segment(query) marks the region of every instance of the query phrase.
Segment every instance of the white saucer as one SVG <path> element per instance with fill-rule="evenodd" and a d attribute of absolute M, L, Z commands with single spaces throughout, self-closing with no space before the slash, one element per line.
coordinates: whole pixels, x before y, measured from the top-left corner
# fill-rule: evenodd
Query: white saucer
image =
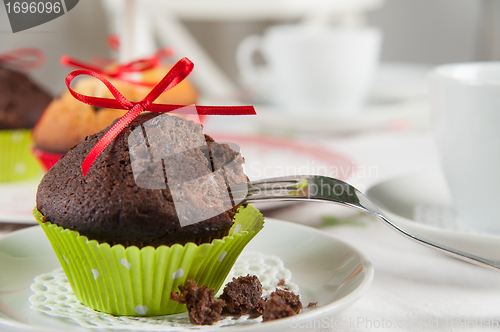
<path fill-rule="evenodd" d="M 358 133 L 364 131 L 382 129 L 398 129 L 412 127 L 423 127 L 427 128 L 430 124 L 430 111 L 427 93 L 427 74 L 431 68 L 422 64 L 406 63 L 381 63 L 374 78 L 367 102 L 361 109 L 337 114 L 323 110 L 307 109 L 297 112 L 293 112 L 276 106 L 264 105 L 255 105 L 257 113 L 255 120 L 263 127 L 268 130 L 291 131 L 313 133 L 344 134 Z"/>
<path fill-rule="evenodd" d="M 318 302 L 317 307 L 304 311 L 296 316 L 269 322 L 225 327 L 223 331 L 283 331 L 315 321 L 338 314 L 351 305 L 369 289 L 373 276 L 373 268 L 371 262 L 359 251 L 347 244 L 321 231 L 305 226 L 273 219 L 266 219 L 266 224 L 264 228 L 244 250 L 258 252 L 268 255 L 275 255 L 281 258 L 285 265 L 292 273 L 292 281 L 298 285 L 301 299 L 305 306 L 310 302 Z M 56 318 L 31 310 L 28 299 L 32 292 L 29 288 L 35 276 L 51 271 L 59 266 L 57 259 L 41 228 L 36 226 L 19 231 L 0 239 L 0 315 L 0 331 L 9 326 L 25 331 L 43 330 L 55 332 L 85 330 L 71 321 Z"/>
<path fill-rule="evenodd" d="M 254 119 L 261 127 L 268 131 L 308 133 L 334 134 L 338 135 L 358 133 L 364 131 L 381 129 L 390 130 L 399 130 L 409 128 L 428 128 L 430 121 L 430 114 L 427 98 L 418 97 L 409 99 L 387 99 L 374 101 L 357 111 L 338 114 L 325 111 L 310 109 L 299 112 L 292 112 L 286 109 L 274 106 L 264 105 L 254 105 L 258 115 Z"/>
<path fill-rule="evenodd" d="M 496 235 L 484 234 L 478 232 L 466 231 L 420 223 L 415 216 L 415 210 L 423 206 L 431 207 L 437 210 L 448 210 L 453 207 L 453 203 L 445 182 L 444 176 L 440 170 L 430 170 L 388 180 L 375 185 L 368 190 L 366 194 L 376 205 L 380 207 L 390 220 L 403 229 L 427 239 L 443 244 L 456 249 L 494 260 L 500 260 L 500 234 Z"/>

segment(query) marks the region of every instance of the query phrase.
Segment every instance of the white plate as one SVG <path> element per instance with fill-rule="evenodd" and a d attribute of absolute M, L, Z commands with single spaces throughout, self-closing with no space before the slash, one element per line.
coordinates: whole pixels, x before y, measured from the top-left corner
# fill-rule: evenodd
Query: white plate
<path fill-rule="evenodd" d="M 417 221 L 414 215 L 415 209 L 423 206 L 437 211 L 452 209 L 453 203 L 445 182 L 444 176 L 440 170 L 430 170 L 388 180 L 375 185 L 367 191 L 367 195 L 375 204 L 379 206 L 390 219 L 400 227 L 424 238 L 435 241 L 453 248 L 494 260 L 500 260 L 500 235 L 495 235 L 476 233 L 472 231 L 461 231 L 454 229 L 429 225 Z"/>
<path fill-rule="evenodd" d="M 369 289 L 373 276 L 373 268 L 371 262 L 359 251 L 347 244 L 313 228 L 273 219 L 266 219 L 266 224 L 264 228 L 245 249 L 245 251 L 254 251 L 269 255 L 276 255 L 282 259 L 285 265 L 292 273 L 292 281 L 298 284 L 302 302 L 306 305 L 310 302 L 318 302 L 317 308 L 303 312 L 296 316 L 265 323 L 258 323 L 250 325 L 225 327 L 223 331 L 247 331 L 251 330 L 268 331 L 290 330 L 292 325 L 336 315 L 351 305 Z M 57 259 L 40 227 L 34 227 L 19 231 L 0 239 L 0 311 L 0 331 L 9 326 L 18 328 L 24 331 L 41 330 L 59 332 L 77 329 L 84 330 L 73 322 L 53 317 L 31 310 L 28 298 L 32 293 L 29 287 L 36 275 L 51 271 L 59 266 Z"/>
<path fill-rule="evenodd" d="M 27 224 L 36 224 L 36 222 L 32 215 L 32 211 L 35 206 L 37 186 L 40 181 L 40 177 L 29 181 L 6 183 L 0 183 L 0 222 L 18 223 Z"/>

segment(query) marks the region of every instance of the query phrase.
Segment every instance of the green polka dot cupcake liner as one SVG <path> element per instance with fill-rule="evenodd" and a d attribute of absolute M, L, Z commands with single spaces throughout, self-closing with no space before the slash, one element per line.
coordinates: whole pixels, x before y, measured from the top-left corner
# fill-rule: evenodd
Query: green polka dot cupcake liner
<path fill-rule="evenodd" d="M 42 173 L 41 167 L 40 166 L 29 150 L 32 144 L 31 135 L 31 130 L 27 129 L 21 129 L 17 130 L 0 130 L 0 182 L 9 182 L 25 180 L 36 177 Z"/>
<path fill-rule="evenodd" d="M 155 316 L 179 313 L 187 310 L 185 306 L 170 299 L 171 291 L 178 291 L 178 285 L 187 285 L 187 279 L 194 279 L 198 285 L 205 285 L 218 291 L 242 250 L 263 227 L 264 219 L 261 213 L 253 206 L 239 207 L 228 236 L 199 245 L 188 243 L 184 245 L 176 244 L 172 246 L 146 247 L 140 249 L 134 246 L 111 245 L 91 240 L 75 231 L 63 228 L 44 220 L 43 215 L 35 209 L 34 216 L 43 229 L 55 252 L 77 299 L 87 306 L 95 310 L 115 315 L 136 316 Z"/>

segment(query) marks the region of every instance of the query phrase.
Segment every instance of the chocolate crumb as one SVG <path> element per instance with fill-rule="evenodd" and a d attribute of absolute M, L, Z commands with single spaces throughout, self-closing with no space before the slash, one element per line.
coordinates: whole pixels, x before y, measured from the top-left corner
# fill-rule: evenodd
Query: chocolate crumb
<path fill-rule="evenodd" d="M 248 276 L 242 276 L 238 278 L 233 278 L 225 287 L 222 294 L 219 298 L 225 302 L 225 306 L 223 310 L 224 313 L 244 315 L 245 314 L 262 314 L 264 307 L 264 301 L 262 298 L 262 286 L 258 278 L 255 276 L 246 275 Z"/>
<path fill-rule="evenodd" d="M 308 306 L 306 307 L 309 308 L 317 306 L 318 302 L 309 302 Z"/>
<path fill-rule="evenodd" d="M 284 279 L 280 279 L 277 285 L 277 287 L 281 287 L 280 288 L 288 291 L 290 288 L 286 285 L 286 281 Z"/>
<path fill-rule="evenodd" d="M 299 296 L 290 291 L 286 291 L 278 288 L 271 295 L 275 294 L 275 295 L 280 297 L 284 302 L 287 306 L 288 305 L 297 315 L 303 307 Z"/>
<path fill-rule="evenodd" d="M 263 314 L 263 321 L 269 321 L 295 315 L 295 311 L 288 305 L 285 302 L 280 296 L 273 292 L 267 300 L 265 306 Z"/>
<path fill-rule="evenodd" d="M 180 294 L 173 292 L 171 293 L 170 298 L 175 301 L 182 304 L 186 304 L 188 311 L 190 322 L 197 325 L 211 325 L 219 320 L 224 303 L 221 299 L 214 300 L 215 290 L 213 289 L 209 289 L 205 286 L 199 287 L 194 280 L 189 279 L 187 288 L 181 285 L 179 286 Z"/>

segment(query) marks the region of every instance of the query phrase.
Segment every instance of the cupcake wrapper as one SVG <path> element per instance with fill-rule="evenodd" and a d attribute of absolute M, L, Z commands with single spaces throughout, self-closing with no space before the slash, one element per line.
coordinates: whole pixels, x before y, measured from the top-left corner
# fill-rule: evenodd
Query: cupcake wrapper
<path fill-rule="evenodd" d="M 37 162 L 30 153 L 29 148 L 32 143 L 31 136 L 31 131 L 27 129 L 21 129 L 17 130 L 0 130 L 0 182 L 17 181 L 33 178 L 41 173 L 41 169 Z"/>
<path fill-rule="evenodd" d="M 45 232 L 63 268 L 77 298 L 85 305 L 99 311 L 116 315 L 139 316 L 152 316 L 179 313 L 187 310 L 185 306 L 170 300 L 171 291 L 178 291 L 178 285 L 186 285 L 188 279 L 193 279 L 200 285 L 205 285 L 218 291 L 243 248 L 260 230 L 264 224 L 262 214 L 255 208 L 249 205 L 240 208 L 234 219 L 234 224 L 227 237 L 199 245 L 189 243 L 183 246 L 178 244 L 169 247 L 165 246 L 140 248 L 132 246 L 126 248 L 121 245 L 110 246 L 107 242 L 101 244 L 78 233 L 44 221 L 42 216 L 35 208 L 34 216 Z"/>
<path fill-rule="evenodd" d="M 45 172 L 46 172 L 60 160 L 64 155 L 64 154 L 55 153 L 51 152 L 45 151 L 36 147 L 32 147 L 31 152 L 36 159 L 38 160 L 42 167 Z"/>

